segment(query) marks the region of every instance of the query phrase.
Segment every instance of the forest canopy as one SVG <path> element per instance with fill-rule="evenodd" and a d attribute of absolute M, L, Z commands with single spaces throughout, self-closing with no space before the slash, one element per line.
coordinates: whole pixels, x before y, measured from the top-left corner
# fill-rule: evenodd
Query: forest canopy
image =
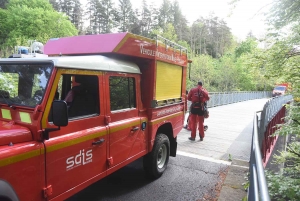
<path fill-rule="evenodd" d="M 36 40 L 44 43 L 51 38 L 55 38 L 67 36 L 110 33 L 115 32 L 129 32 L 147 37 L 152 38 L 157 34 L 188 48 L 189 55 L 189 59 L 193 60 L 190 76 L 187 82 L 187 86 L 188 90 L 196 84 L 198 80 L 202 80 L 206 88 L 210 91 L 248 91 L 271 90 L 276 81 L 265 76 L 265 66 L 254 66 L 249 59 L 253 59 L 253 55 L 262 51 L 258 46 L 259 42 L 257 38 L 250 33 L 244 42 L 238 42 L 232 33 L 230 28 L 224 20 L 212 14 L 207 17 L 199 17 L 195 22 L 189 22 L 182 11 L 177 0 L 163 0 L 159 6 L 149 3 L 152 0 L 142 0 L 142 7 L 133 10 L 130 0 L 120 0 L 116 3 L 112 0 L 87 0 L 85 5 L 79 0 L 0 0 L 0 57 L 8 57 L 16 45 L 27 45 L 27 40 Z"/>

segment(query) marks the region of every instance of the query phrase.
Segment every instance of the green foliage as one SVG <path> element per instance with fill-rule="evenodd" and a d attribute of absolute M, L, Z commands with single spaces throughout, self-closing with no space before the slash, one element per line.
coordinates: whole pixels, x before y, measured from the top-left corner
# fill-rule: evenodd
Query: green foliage
<path fill-rule="evenodd" d="M 135 99 L 135 95 L 134 90 L 135 92 L 134 83 L 134 79 L 132 78 L 114 77 L 110 77 L 109 83 L 110 89 L 110 109 L 112 110 L 116 110 L 136 107 Z"/>
<path fill-rule="evenodd" d="M 28 46 L 27 40 L 37 40 L 44 43 L 50 38 L 61 37 L 75 35 L 78 33 L 75 27 L 79 28 L 81 33 L 94 34 L 105 33 L 109 33 L 117 29 L 122 32 L 126 31 L 152 38 L 157 34 L 177 43 L 187 48 L 189 59 L 193 60 L 191 71 L 187 75 L 191 75 L 191 80 L 187 80 L 187 90 L 196 85 L 198 80 L 202 80 L 209 91 L 235 91 L 258 90 L 271 89 L 270 84 L 264 76 L 270 71 L 267 67 L 261 68 L 265 62 L 258 62 L 263 56 L 263 52 L 257 48 L 257 43 L 254 37 L 249 37 L 246 41 L 239 44 L 233 40 L 230 30 L 224 20 L 212 15 L 206 18 L 200 17 L 190 28 L 186 19 L 180 9 L 178 1 L 163 0 L 158 8 L 152 4 L 148 4 L 148 0 L 143 0 L 141 9 L 132 10 L 130 0 L 119 0 L 117 4 L 113 4 L 111 0 L 87 0 L 85 13 L 81 10 L 75 10 L 82 4 L 77 0 L 29 0 L 25 1 L 19 0 L 10 0 L 5 9 L 0 9 L 0 54 L 7 57 L 11 50 L 17 45 L 21 45 Z M 87 29 L 82 31 L 81 22 L 84 13 L 87 19 Z"/>
<path fill-rule="evenodd" d="M 269 48 L 261 52 L 264 54 L 256 54 L 251 63 L 257 63 L 256 68 L 258 69 L 262 65 L 265 72 L 265 77 L 271 78 L 276 82 L 289 82 L 292 90 L 290 91 L 293 96 L 295 101 L 289 105 L 287 105 L 287 115 L 283 124 L 277 126 L 278 128 L 275 135 L 288 135 L 292 134 L 297 139 L 299 139 L 300 131 L 300 107 L 299 103 L 300 91 L 300 75 L 299 64 L 300 60 L 299 55 L 299 44 L 300 38 L 299 34 L 300 28 L 300 16 L 298 9 L 300 5 L 300 1 L 282 0 L 274 1 L 272 9 L 269 15 L 269 24 L 273 26 L 267 40 L 265 42 Z M 284 167 L 280 173 L 267 172 L 267 177 L 270 195 L 273 200 L 300 200 L 300 142 L 296 141 L 289 144 L 286 150 L 275 156 L 275 163 L 284 164 Z"/>
<path fill-rule="evenodd" d="M 190 37 L 189 39 L 191 44 L 192 52 L 196 54 L 208 54 L 215 58 L 219 58 L 223 56 L 227 52 L 231 46 L 232 42 L 232 35 L 229 28 L 224 20 L 217 17 L 211 14 L 207 19 L 202 17 L 195 21 L 190 29 Z"/>
<path fill-rule="evenodd" d="M 165 31 L 164 31 L 161 29 L 154 29 L 151 34 L 152 36 L 159 35 L 171 41 L 177 42 L 177 36 L 175 32 L 174 26 L 170 23 L 166 25 Z"/>
<path fill-rule="evenodd" d="M 127 32 L 129 31 L 132 24 L 131 23 L 134 19 L 135 17 L 133 12 L 132 7 L 130 0 L 119 0 L 118 10 L 117 19 L 118 24 L 118 28 L 120 32 Z"/>
<path fill-rule="evenodd" d="M 275 29 L 280 29 L 289 25 L 295 22 L 298 24 L 300 20 L 300 16 L 299 11 L 300 1 L 296 0 L 277 0 L 273 2 L 273 5 L 271 11 L 268 16 L 269 22 Z"/>
<path fill-rule="evenodd" d="M 257 50 L 257 45 L 258 45 L 256 41 L 255 40 L 255 39 L 249 37 L 249 38 L 246 39 L 246 41 L 244 41 L 235 49 L 235 53 L 236 57 L 240 57 L 243 54 L 252 53 L 256 48 Z"/>
<path fill-rule="evenodd" d="M 5 10 L 0 8 L 0 45 L 4 43 L 8 36 L 8 32 L 13 28 L 6 23 L 8 16 L 8 12 Z"/>
<path fill-rule="evenodd" d="M 232 59 L 231 55 L 226 55 L 222 57 L 217 64 L 217 69 L 216 67 L 218 77 L 217 78 L 217 82 L 218 86 L 221 90 L 219 91 L 234 91 L 238 90 L 237 86 L 237 77 L 238 77 L 236 73 L 238 73 L 236 67 L 235 69 L 234 63 Z"/>
<path fill-rule="evenodd" d="M 288 114 L 285 118 L 285 122 L 287 122 L 280 125 L 276 125 L 281 129 L 278 129 L 275 133 L 275 135 L 286 135 L 293 134 L 299 137 L 300 137 L 300 110 L 299 103 L 293 104 L 293 103 L 289 105 L 286 105 L 288 111 L 287 115 Z"/>
<path fill-rule="evenodd" d="M 17 74 L 13 73 L 1 73 L 0 76 L 0 82 L 1 90 L 8 91 L 11 95 L 12 96 L 16 96 L 17 93 L 18 95 L 18 82 L 19 76 Z"/>
<path fill-rule="evenodd" d="M 228 156 L 228 160 L 231 161 L 232 161 L 232 155 L 230 153 Z"/>
<path fill-rule="evenodd" d="M 7 2 L 8 4 L 8 0 L 0 0 L 0 8 L 1 8 L 5 9 L 6 7 Z"/>
<path fill-rule="evenodd" d="M 116 24 L 116 19 L 117 21 L 121 21 L 121 14 L 119 14 L 120 11 L 114 7 L 112 0 L 88 0 L 87 3 L 87 8 L 86 12 L 85 12 L 88 25 L 86 32 L 88 34 L 110 33 L 111 33 L 113 28 L 116 28 L 117 22 Z M 83 18 L 83 16 L 80 17 Z"/>
<path fill-rule="evenodd" d="M 190 82 L 187 82 L 187 89 L 189 90 L 195 86 L 199 80 L 202 80 L 203 84 L 203 85 L 207 90 L 211 91 L 215 91 L 217 89 L 213 87 L 213 85 L 214 77 L 213 79 L 214 73 L 214 62 L 212 58 L 210 56 L 206 55 L 199 55 L 201 56 L 191 58 L 193 62 L 192 65 L 191 72 L 188 72 L 189 75 L 190 73 Z"/>
<path fill-rule="evenodd" d="M 15 7 L 19 6 L 21 9 L 23 6 L 29 8 L 34 9 L 39 8 L 37 9 L 49 10 L 53 11 L 53 9 L 50 3 L 46 0 L 25 0 L 27 1 L 21 0 L 9 0 L 7 5 L 7 9 L 10 9 L 11 7 Z"/>
<path fill-rule="evenodd" d="M 258 91 L 265 90 L 264 86 L 263 88 L 259 87 L 261 84 L 259 83 L 260 81 L 265 82 L 265 79 L 258 79 L 256 78 L 262 74 L 255 72 L 255 69 L 253 69 L 248 66 L 247 65 L 246 60 L 247 62 L 247 56 L 244 56 L 243 54 L 243 56 L 237 59 L 234 64 L 235 68 L 235 71 L 238 76 L 235 77 L 235 80 L 237 84 L 237 90 L 242 91 Z"/>
<path fill-rule="evenodd" d="M 68 17 L 62 14 L 55 11 L 54 10 L 47 0 L 29 0 L 25 1 L 19 0 L 10 0 L 5 11 L 0 9 L 0 15 L 4 17 L 1 17 L 0 30 L 1 39 L 0 44 L 1 49 L 5 47 L 9 47 L 12 48 L 17 45 L 23 45 L 28 46 L 28 40 L 36 40 L 44 43 L 51 38 L 68 36 L 77 35 L 77 31 L 73 24 L 68 20 Z"/>
<path fill-rule="evenodd" d="M 166 29 L 168 24 L 171 23 L 172 23 L 172 14 L 171 16 L 172 10 L 172 6 L 170 0 L 163 0 L 161 5 L 159 9 L 159 13 L 160 13 L 158 17 L 158 22 L 160 27 L 164 30 Z"/>
<path fill-rule="evenodd" d="M 272 200 L 283 201 L 289 200 L 292 201 L 296 201 L 300 200 L 300 179 L 298 178 L 293 178 L 286 175 L 284 174 L 286 173 L 280 174 L 275 174 L 270 172 L 266 172 L 266 174 L 268 185 L 269 193 Z"/>
<path fill-rule="evenodd" d="M 191 72 L 191 82 L 187 82 L 187 88 L 189 89 L 194 86 L 195 86 L 198 80 L 202 80 L 208 90 L 212 92 L 217 91 L 253 91 L 270 90 L 273 86 L 273 81 L 268 81 L 264 76 L 264 68 L 261 68 L 261 66 L 257 66 L 259 58 L 256 58 L 263 53 L 257 46 L 255 42 L 253 41 L 246 43 L 242 43 L 235 49 L 229 49 L 224 55 L 224 56 L 218 59 L 213 58 L 207 55 L 201 55 L 190 58 L 193 60 Z M 249 47 L 248 49 L 244 48 L 245 44 Z M 239 57 L 236 56 L 236 52 L 239 52 Z M 240 51 L 244 49 L 244 52 Z"/>

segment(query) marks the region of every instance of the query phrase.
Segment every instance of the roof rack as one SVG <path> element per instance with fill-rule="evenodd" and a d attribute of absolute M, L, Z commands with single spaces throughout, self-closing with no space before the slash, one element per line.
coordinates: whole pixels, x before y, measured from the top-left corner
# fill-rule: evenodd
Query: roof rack
<path fill-rule="evenodd" d="M 181 56 L 183 51 L 184 52 L 187 54 L 187 48 L 184 47 L 178 44 L 163 37 L 159 35 L 156 35 L 156 46 L 158 46 L 158 43 L 161 42 L 165 44 L 166 50 L 167 51 L 169 47 L 172 48 L 173 48 L 174 52 L 177 50 L 181 51 L 180 52 L 180 54 Z"/>

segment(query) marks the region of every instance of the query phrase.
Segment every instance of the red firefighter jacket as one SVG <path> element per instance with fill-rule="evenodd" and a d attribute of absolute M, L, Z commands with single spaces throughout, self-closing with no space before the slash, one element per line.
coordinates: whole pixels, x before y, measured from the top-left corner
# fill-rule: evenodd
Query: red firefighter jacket
<path fill-rule="evenodd" d="M 188 100 L 191 101 L 193 102 L 191 103 L 200 102 L 202 102 L 203 103 L 209 100 L 209 98 L 207 90 L 202 87 L 203 86 L 198 85 L 197 87 L 191 89 L 188 95 Z M 199 92 L 199 96 L 198 94 Z M 200 101 L 199 100 L 200 98 Z"/>

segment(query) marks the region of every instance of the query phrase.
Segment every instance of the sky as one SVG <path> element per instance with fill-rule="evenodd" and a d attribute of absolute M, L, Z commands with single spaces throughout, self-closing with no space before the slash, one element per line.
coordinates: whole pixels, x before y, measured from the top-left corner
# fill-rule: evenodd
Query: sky
<path fill-rule="evenodd" d="M 270 7 L 270 5 L 273 0 L 239 0 L 234 9 L 228 3 L 233 0 L 177 0 L 181 9 L 182 13 L 186 18 L 189 21 L 190 25 L 200 17 L 208 17 L 210 13 L 214 13 L 214 16 L 224 19 L 234 36 L 236 36 L 238 40 L 244 40 L 250 31 L 258 38 L 262 38 L 266 32 L 267 27 L 264 23 L 265 19 L 264 13 L 267 12 Z M 134 9 L 141 9 L 142 0 L 130 0 Z M 147 0 L 149 6 L 152 2 L 157 8 L 161 6 L 162 0 Z M 113 0 L 114 4 L 118 6 L 119 0 Z M 85 4 L 86 0 L 80 0 Z M 175 0 L 169 0 L 172 2 Z"/>
<path fill-rule="evenodd" d="M 250 31 L 257 37 L 262 37 L 265 33 L 266 27 L 264 24 L 265 17 L 264 17 L 263 13 L 268 11 L 270 7 L 271 0 L 240 0 L 237 5 L 234 9 L 227 3 L 231 0 L 178 0 L 182 13 L 191 24 L 201 16 L 206 17 L 211 13 L 223 19 L 227 22 L 227 26 L 231 29 L 232 33 L 240 40 L 244 40 Z M 135 8 L 141 8 L 142 0 L 131 0 L 132 6 Z M 152 1 L 158 8 L 161 4 L 162 0 L 147 0 L 148 6 Z M 172 2 L 174 0 L 169 0 Z"/>

